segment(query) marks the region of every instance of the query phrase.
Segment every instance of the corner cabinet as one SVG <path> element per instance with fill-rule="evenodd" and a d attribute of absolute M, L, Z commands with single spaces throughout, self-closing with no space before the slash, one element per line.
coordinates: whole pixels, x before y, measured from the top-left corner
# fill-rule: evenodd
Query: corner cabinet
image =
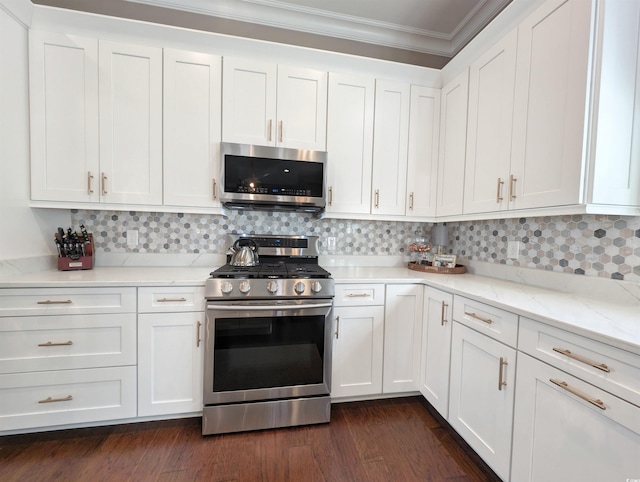
<path fill-rule="evenodd" d="M 222 136 L 224 141 L 249 144 L 325 151 L 326 147 L 327 73 L 310 69 L 291 67 L 263 62 L 225 57 L 223 68 L 223 84 L 224 88 L 222 118 Z"/>
<path fill-rule="evenodd" d="M 163 146 L 164 154 L 163 173 L 165 205 L 204 207 L 219 207 L 221 119 L 221 57 L 208 54 L 169 49 L 164 49 L 164 97 L 163 115 L 164 129 Z"/>

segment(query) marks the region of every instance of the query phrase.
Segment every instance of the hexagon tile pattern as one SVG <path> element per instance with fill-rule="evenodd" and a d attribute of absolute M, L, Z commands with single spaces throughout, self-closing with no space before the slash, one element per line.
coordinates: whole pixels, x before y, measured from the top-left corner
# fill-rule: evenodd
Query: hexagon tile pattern
<path fill-rule="evenodd" d="M 228 215 L 138 212 L 94 211 L 71 210 L 73 226 L 83 224 L 93 233 L 97 252 L 184 253 L 225 253 L 224 236 L 228 233 L 289 234 L 320 235 L 321 253 L 327 255 L 405 255 L 407 244 L 419 236 L 425 236 L 428 242 L 431 225 L 427 223 L 318 219 L 306 214 L 291 213 L 234 211 Z M 449 245 L 447 251 L 472 260 L 497 263 L 514 266 L 640 282 L 640 217 L 632 217 L 597 215 L 569 215 L 563 216 L 507 219 L 449 223 Z M 126 247 L 125 232 L 129 229 L 138 229 L 140 244 L 134 248 Z M 507 241 L 520 241 L 520 256 L 517 260 L 507 259 Z M 329 253 L 325 247 L 327 237 L 337 237 L 336 249 Z"/>

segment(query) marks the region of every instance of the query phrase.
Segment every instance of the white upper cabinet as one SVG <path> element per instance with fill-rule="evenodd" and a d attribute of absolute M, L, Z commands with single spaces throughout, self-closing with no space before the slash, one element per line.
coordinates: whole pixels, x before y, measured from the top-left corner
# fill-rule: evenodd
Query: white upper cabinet
<path fill-rule="evenodd" d="M 511 143 L 516 59 L 517 31 L 514 31 L 485 53 L 470 66 L 467 144 L 464 189 L 464 213 L 473 213 L 494 211 L 507 209 L 510 202 L 509 189 L 511 185 L 510 180 Z"/>
<path fill-rule="evenodd" d="M 409 125 L 409 135 L 406 198 L 406 207 L 405 212 L 407 216 L 419 216 L 424 217 L 435 216 L 436 208 L 437 173 L 440 107 L 440 90 L 421 86 L 411 85 L 411 91 Z"/>
<path fill-rule="evenodd" d="M 374 77 L 329 73 L 327 145 L 328 158 L 327 179 L 328 197 L 326 211 L 330 213 L 370 213 L 374 111 L 375 81 Z"/>
<path fill-rule="evenodd" d="M 467 111 L 469 70 L 465 70 L 443 87 L 441 93 L 440 139 L 438 165 L 438 181 L 436 211 L 437 216 L 442 216 L 462 214 L 463 204 L 463 190 L 465 174 L 465 154 L 467 123 Z"/>
<path fill-rule="evenodd" d="M 290 67 L 250 60 L 224 58 L 223 78 L 222 135 L 224 141 L 249 144 L 316 150 L 326 150 L 327 73 L 309 69 Z"/>
<path fill-rule="evenodd" d="M 169 49 L 164 49 L 164 110 L 163 114 L 164 128 L 163 144 L 164 154 L 163 172 L 165 205 L 205 207 L 218 207 L 220 203 L 218 198 L 220 179 L 221 103 L 221 57 L 212 55 Z"/>
<path fill-rule="evenodd" d="M 103 202 L 131 204 L 162 204 L 162 49 L 100 40 L 99 49 L 100 155 L 100 192 Z"/>
<path fill-rule="evenodd" d="M 583 140 L 585 124 L 592 5 L 590 1 L 549 0 L 520 24 L 518 31 L 517 63 L 514 104 L 513 139 L 511 167 L 512 180 L 512 206 L 517 209 L 574 204 L 580 202 L 583 155 Z"/>
<path fill-rule="evenodd" d="M 36 200 L 90 202 L 99 200 L 97 181 L 99 174 L 98 92 L 98 40 L 32 30 L 30 34 L 30 96 L 31 118 L 31 199 Z"/>
<path fill-rule="evenodd" d="M 372 184 L 373 194 L 371 213 L 378 214 L 405 215 L 405 203 L 408 144 L 410 93 L 410 84 L 377 80 L 376 85 Z"/>

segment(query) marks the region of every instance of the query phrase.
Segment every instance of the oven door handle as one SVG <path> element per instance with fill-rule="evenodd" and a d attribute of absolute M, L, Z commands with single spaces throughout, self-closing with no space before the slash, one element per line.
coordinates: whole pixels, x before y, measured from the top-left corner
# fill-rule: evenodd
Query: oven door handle
<path fill-rule="evenodd" d="M 207 310 L 224 311 L 263 311 L 267 310 L 276 311 L 294 310 L 318 308 L 329 308 L 333 306 L 333 302 L 325 302 L 327 303 L 307 304 L 278 304 L 256 305 L 207 305 Z"/>

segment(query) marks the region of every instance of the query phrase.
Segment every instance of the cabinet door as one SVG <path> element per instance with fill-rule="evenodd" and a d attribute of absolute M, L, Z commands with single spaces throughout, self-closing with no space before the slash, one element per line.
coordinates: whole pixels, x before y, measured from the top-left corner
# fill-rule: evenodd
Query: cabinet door
<path fill-rule="evenodd" d="M 510 468 L 515 379 L 516 351 L 490 338 L 456 322 L 452 334 L 449 422 L 452 426 L 496 473 L 503 481 L 508 479 Z"/>
<path fill-rule="evenodd" d="M 640 408 L 522 353 L 519 354 L 517 374 L 518 378 L 513 441 L 513 462 L 511 480 L 524 482 L 597 481 L 631 480 L 640 473 Z"/>
<path fill-rule="evenodd" d="M 328 190 L 327 213 L 370 213 L 372 162 L 375 79 L 371 77 L 330 73 L 329 78 L 327 144 L 327 150 L 329 154 L 327 181 Z"/>
<path fill-rule="evenodd" d="M 385 305 L 384 352 L 383 387 L 383 393 L 392 393 L 414 391 L 419 389 L 420 369 L 422 317 L 423 303 L 423 285 L 387 285 Z"/>
<path fill-rule="evenodd" d="M 509 201 L 508 193 L 510 166 L 513 113 L 513 96 L 515 79 L 517 31 L 515 30 L 489 50 L 470 66 L 467 145 L 464 191 L 464 213 L 473 213 L 499 211 L 507 208 Z"/>
<path fill-rule="evenodd" d="M 101 170 L 100 189 L 102 202 L 134 204 L 162 204 L 162 49 L 100 40 L 99 51 L 100 76 L 99 80 L 100 120 L 100 164 Z"/>
<path fill-rule="evenodd" d="M 449 375 L 451 344 L 453 295 L 433 288 L 425 287 L 422 332 L 422 354 L 420 384 L 420 391 L 433 407 L 446 419 L 448 415 L 449 391 Z"/>
<path fill-rule="evenodd" d="M 589 51 L 592 1 L 553 0 L 546 2 L 519 26 L 514 107 L 512 173 L 513 207 L 518 209 L 572 204 L 580 202 L 587 84 L 589 77 Z"/>
<path fill-rule="evenodd" d="M 138 416 L 144 416 L 196 412 L 202 410 L 202 385 L 203 353 L 202 342 L 204 313 L 174 313 L 140 314 L 138 318 Z"/>
<path fill-rule="evenodd" d="M 31 199 L 35 200 L 99 202 L 97 183 L 99 174 L 98 113 L 98 40 L 30 30 L 30 97 L 31 119 Z"/>
<path fill-rule="evenodd" d="M 221 100 L 221 58 L 213 55 L 168 49 L 164 49 L 164 161 L 163 165 L 164 197 L 164 204 L 182 206 L 219 207 L 218 186 L 220 180 Z"/>
<path fill-rule="evenodd" d="M 440 107 L 440 90 L 412 85 L 411 90 L 408 156 L 406 214 L 413 216 L 435 216 L 436 209 L 437 171 Z"/>
<path fill-rule="evenodd" d="M 222 134 L 224 142 L 231 142 L 270 146 L 274 146 L 276 142 L 276 102 L 277 68 L 276 64 L 229 58 L 224 58 L 223 69 Z"/>
<path fill-rule="evenodd" d="M 465 155 L 467 120 L 468 81 L 468 68 L 442 88 L 441 95 L 441 110 L 438 170 L 438 187 L 437 192 L 436 215 L 440 216 L 462 214 L 463 206 L 463 189 L 465 172 Z"/>
<path fill-rule="evenodd" d="M 278 119 L 276 144 L 284 147 L 324 151 L 326 147 L 327 95 L 327 72 L 284 66 L 278 66 L 277 95 L 277 111 Z"/>
<path fill-rule="evenodd" d="M 332 398 L 373 395 L 382 393 L 382 378 L 384 323 L 384 306 L 365 306 L 363 307 L 338 307 L 334 309 L 334 336 L 332 360 L 332 375 L 331 394 Z"/>
<path fill-rule="evenodd" d="M 384 214 L 401 215 L 405 214 L 406 179 L 408 155 L 408 144 L 410 89 L 409 84 L 377 80 L 376 84 L 373 159 L 372 183 L 373 195 L 371 211 L 374 214 Z"/>

